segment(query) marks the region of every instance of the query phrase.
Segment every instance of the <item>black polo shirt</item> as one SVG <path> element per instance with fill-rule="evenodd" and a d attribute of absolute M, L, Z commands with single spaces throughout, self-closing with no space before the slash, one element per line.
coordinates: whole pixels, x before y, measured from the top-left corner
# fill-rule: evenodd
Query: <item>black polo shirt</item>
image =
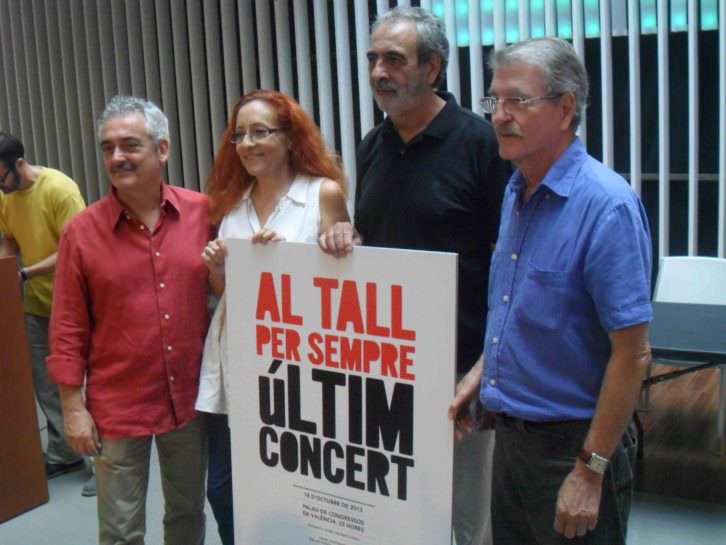
<path fill-rule="evenodd" d="M 496 242 L 503 189 L 510 172 L 508 164 L 499 158 L 497 141 L 491 124 L 469 111 L 461 108 L 451 93 L 440 93 L 447 103 L 428 126 L 408 143 L 404 143 L 388 118 L 369 133 L 358 148 L 355 226 L 362 236 L 364 245 L 410 249 L 454 252 L 459 254 L 458 303 L 458 345 L 457 368 L 459 372 L 467 371 L 481 354 L 485 325 L 490 245 Z"/>

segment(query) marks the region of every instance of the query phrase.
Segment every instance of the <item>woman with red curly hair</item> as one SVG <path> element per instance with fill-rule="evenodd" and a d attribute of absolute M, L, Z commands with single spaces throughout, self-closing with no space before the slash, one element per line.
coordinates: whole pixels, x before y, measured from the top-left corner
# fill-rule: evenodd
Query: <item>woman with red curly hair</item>
<path fill-rule="evenodd" d="M 340 221 L 349 221 L 345 200 L 345 182 L 338 158 L 326 148 L 319 130 L 313 121 L 291 97 L 275 91 L 257 90 L 242 96 L 234 106 L 205 189 L 210 201 L 211 222 L 219 225 L 219 238 L 208 243 L 201 257 L 208 268 L 211 287 L 222 298 L 213 318 L 205 345 L 196 409 L 209 413 L 209 466 L 207 495 L 217 521 L 223 545 L 233 544 L 233 526 L 230 437 L 227 424 L 226 329 L 224 322 L 224 262 L 227 254 L 224 242 L 225 238 L 249 238 L 258 244 L 281 240 L 315 243 L 320 232 Z"/>

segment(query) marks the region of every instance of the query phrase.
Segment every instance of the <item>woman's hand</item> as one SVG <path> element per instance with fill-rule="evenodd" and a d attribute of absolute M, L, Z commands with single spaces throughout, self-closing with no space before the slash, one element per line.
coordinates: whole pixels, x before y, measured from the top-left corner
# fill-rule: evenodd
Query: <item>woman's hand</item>
<path fill-rule="evenodd" d="M 222 239 L 216 239 L 209 242 L 205 247 L 201 257 L 206 266 L 213 272 L 222 272 L 224 269 L 224 265 L 227 254 L 227 248 Z"/>
<path fill-rule="evenodd" d="M 276 242 L 283 241 L 286 239 L 275 232 L 269 229 L 263 228 L 251 236 L 252 243 L 259 244 L 267 244 L 271 242 Z"/>

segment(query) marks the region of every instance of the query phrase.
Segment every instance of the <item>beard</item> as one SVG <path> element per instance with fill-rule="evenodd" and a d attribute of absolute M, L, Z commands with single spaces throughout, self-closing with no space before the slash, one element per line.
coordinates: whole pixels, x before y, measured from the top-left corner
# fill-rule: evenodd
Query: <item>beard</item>
<path fill-rule="evenodd" d="M 400 85 L 386 79 L 380 79 L 375 82 L 371 82 L 374 99 L 379 108 L 389 116 L 395 116 L 405 112 L 417 106 L 422 98 L 431 92 L 431 88 L 424 78 L 423 71 L 419 71 L 416 77 Z M 386 93 L 381 96 L 378 91 Z"/>

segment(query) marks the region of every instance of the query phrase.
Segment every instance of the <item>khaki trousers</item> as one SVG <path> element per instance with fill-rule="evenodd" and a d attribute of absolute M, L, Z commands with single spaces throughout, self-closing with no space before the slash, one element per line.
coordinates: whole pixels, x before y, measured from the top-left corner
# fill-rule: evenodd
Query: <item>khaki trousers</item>
<path fill-rule="evenodd" d="M 146 500 L 152 437 L 156 442 L 160 467 L 162 489 L 165 505 L 164 519 L 164 545 L 203 545 L 206 525 L 204 510 L 205 502 L 205 477 L 207 462 L 207 450 L 206 431 L 203 418 L 197 418 L 182 428 L 154 436 L 136 437 L 103 440 L 101 454 L 95 459 L 100 545 L 143 545 L 146 526 Z"/>

